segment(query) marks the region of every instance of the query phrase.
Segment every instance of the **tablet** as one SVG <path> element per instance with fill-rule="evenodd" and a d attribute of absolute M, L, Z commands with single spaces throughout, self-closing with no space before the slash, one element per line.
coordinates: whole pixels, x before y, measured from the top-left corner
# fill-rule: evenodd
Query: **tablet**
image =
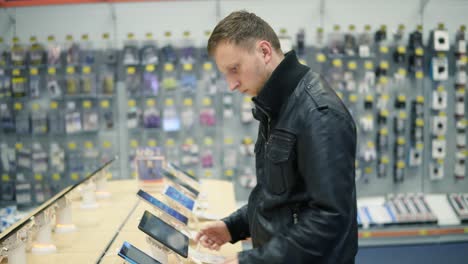
<path fill-rule="evenodd" d="M 188 218 L 174 209 L 153 196 L 142 190 L 137 191 L 137 196 L 169 215 L 185 225 L 189 224 L 188 223 Z"/>
<path fill-rule="evenodd" d="M 161 263 L 140 250 L 129 243 L 125 241 L 122 246 L 118 253 L 118 255 L 128 262 L 132 264 L 161 264 Z"/>
<path fill-rule="evenodd" d="M 171 181 L 181 186 L 191 193 L 192 193 L 194 197 L 197 197 L 199 195 L 199 191 L 194 188 L 167 170 L 163 168 L 161 168 L 161 169 L 163 176 L 167 178 Z"/>
<path fill-rule="evenodd" d="M 193 200 L 189 197 L 172 186 L 168 185 L 170 186 L 167 186 L 164 192 L 164 194 L 184 207 L 191 211 L 192 211 L 194 207 L 195 201 Z"/>
<path fill-rule="evenodd" d="M 184 258 L 188 258 L 189 238 L 176 229 L 159 218 L 155 216 L 147 211 L 145 211 L 138 226 L 140 230 L 149 236 L 175 252 Z"/>
<path fill-rule="evenodd" d="M 198 183 L 200 183 L 198 178 L 197 178 L 194 176 L 190 174 L 186 171 L 184 170 L 180 167 L 171 162 L 169 162 L 168 165 L 172 168 L 180 172 L 189 178 Z"/>

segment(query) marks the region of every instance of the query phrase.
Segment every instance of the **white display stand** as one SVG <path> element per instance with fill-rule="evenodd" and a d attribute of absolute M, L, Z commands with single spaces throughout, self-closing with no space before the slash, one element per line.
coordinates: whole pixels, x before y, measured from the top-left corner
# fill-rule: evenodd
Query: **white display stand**
<path fill-rule="evenodd" d="M 148 236 L 147 235 L 146 240 L 150 247 L 152 255 L 152 257 L 158 261 L 162 264 L 168 264 L 168 256 L 171 252 L 168 248 L 161 244 L 159 242 Z M 179 258 L 179 263 L 183 263 L 180 260 Z"/>
<path fill-rule="evenodd" d="M 27 232 L 18 231 L 17 233 L 12 235 L 3 242 L 0 246 L 4 251 L 0 257 L 1 260 L 5 255 L 8 260 L 8 263 L 23 264 L 27 264 L 26 251 L 26 236 L 23 238 L 21 234 Z"/>
<path fill-rule="evenodd" d="M 54 231 L 57 233 L 67 233 L 76 231 L 77 227 L 73 224 L 72 219 L 72 213 L 71 200 L 67 197 L 63 197 L 57 202 L 56 217 L 56 223 Z"/>
<path fill-rule="evenodd" d="M 53 253 L 57 251 L 57 249 L 52 240 L 52 234 L 51 221 L 53 210 L 51 207 L 38 215 L 34 220 L 37 227 L 37 231 L 34 243 L 33 241 L 31 252 L 35 254 L 48 254 Z"/>
<path fill-rule="evenodd" d="M 101 172 L 100 173 L 96 179 L 96 189 L 95 193 L 97 198 L 100 199 L 106 199 L 111 197 L 111 193 L 107 190 L 108 184 L 107 186 L 108 172 L 105 170 Z"/>
<path fill-rule="evenodd" d="M 88 180 L 88 181 L 84 183 L 81 189 L 82 203 L 81 201 L 80 207 L 83 209 L 94 209 L 99 207 L 99 205 L 96 201 L 96 195 L 95 193 L 96 187 L 92 180 Z"/>

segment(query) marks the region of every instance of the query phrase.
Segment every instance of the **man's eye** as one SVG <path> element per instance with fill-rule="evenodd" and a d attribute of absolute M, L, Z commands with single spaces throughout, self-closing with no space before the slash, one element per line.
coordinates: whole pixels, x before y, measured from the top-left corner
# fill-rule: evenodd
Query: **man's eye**
<path fill-rule="evenodd" d="M 230 69 L 231 73 L 236 73 L 237 71 L 237 67 L 232 68 Z"/>

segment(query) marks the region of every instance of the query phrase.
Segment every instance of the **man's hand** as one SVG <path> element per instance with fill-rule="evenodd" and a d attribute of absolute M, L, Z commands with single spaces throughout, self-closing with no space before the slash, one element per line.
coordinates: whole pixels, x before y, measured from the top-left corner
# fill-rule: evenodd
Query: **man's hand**
<path fill-rule="evenodd" d="M 227 228 L 226 224 L 222 221 L 216 221 L 210 223 L 202 228 L 197 234 L 195 238 L 195 241 L 203 246 L 212 250 L 219 250 L 221 246 L 228 242 L 232 240 L 231 236 Z"/>

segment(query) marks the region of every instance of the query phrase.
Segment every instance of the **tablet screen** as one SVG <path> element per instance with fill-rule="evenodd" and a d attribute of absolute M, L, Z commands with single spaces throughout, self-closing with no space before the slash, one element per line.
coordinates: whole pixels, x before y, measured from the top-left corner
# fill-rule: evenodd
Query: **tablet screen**
<path fill-rule="evenodd" d="M 169 206 L 159 200 L 151 195 L 147 193 L 142 190 L 139 190 L 137 194 L 140 197 L 146 201 L 150 203 L 179 221 L 186 225 L 188 224 L 188 218 Z"/>
<path fill-rule="evenodd" d="M 152 238 L 158 241 L 172 250 L 185 258 L 188 256 L 188 251 L 189 241 L 188 237 L 183 234 L 162 220 L 147 211 L 145 211 L 143 216 L 139 224 L 138 228 Z"/>
<path fill-rule="evenodd" d="M 194 207 L 194 200 L 184 194 L 173 187 L 172 186 L 168 186 L 164 194 L 182 205 L 186 208 L 192 211 Z"/>
<path fill-rule="evenodd" d="M 129 243 L 128 242 L 124 242 L 124 243 L 118 254 L 121 257 L 132 264 L 159 264 L 161 263 L 149 256 L 145 253 L 137 248 L 133 246 Z"/>

